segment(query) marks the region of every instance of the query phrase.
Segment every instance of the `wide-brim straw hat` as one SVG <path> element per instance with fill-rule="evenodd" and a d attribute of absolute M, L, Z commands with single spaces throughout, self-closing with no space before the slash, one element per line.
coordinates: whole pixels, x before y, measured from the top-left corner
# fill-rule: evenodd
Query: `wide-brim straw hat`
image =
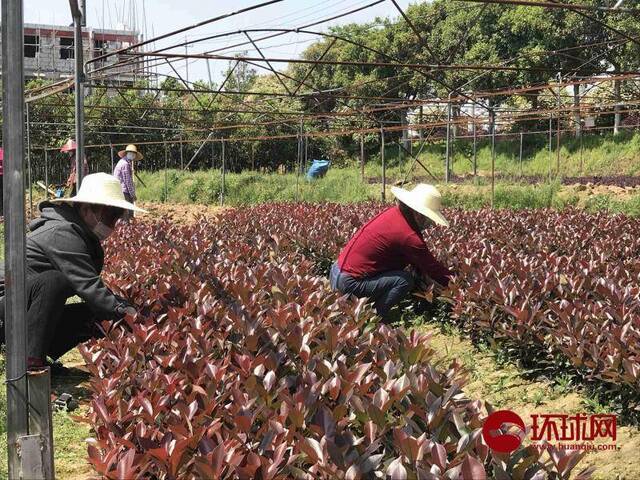
<path fill-rule="evenodd" d="M 411 191 L 396 187 L 392 187 L 391 191 L 396 198 L 401 202 L 405 204 L 415 211 L 425 216 L 433 221 L 437 224 L 443 226 L 449 226 L 449 222 L 444 217 L 441 212 L 442 207 L 441 202 L 442 198 L 440 193 L 434 185 L 424 184 L 418 184 Z"/>
<path fill-rule="evenodd" d="M 77 148 L 76 142 L 72 139 L 68 139 L 66 143 L 61 147 L 60 152 L 64 152 L 75 151 Z"/>
<path fill-rule="evenodd" d="M 63 198 L 51 200 L 52 203 L 84 203 L 88 204 L 109 206 L 142 213 L 147 213 L 146 211 L 127 201 L 124 196 L 120 182 L 116 177 L 105 173 L 97 173 L 84 176 L 81 186 L 77 195 L 70 198 Z"/>
<path fill-rule="evenodd" d="M 136 153 L 136 157 L 135 160 L 141 160 L 145 157 L 139 152 L 138 152 L 137 148 L 135 145 L 131 144 L 132 145 L 128 145 L 125 149 L 118 152 L 118 156 L 121 158 L 125 157 L 127 152 L 131 152 Z"/>

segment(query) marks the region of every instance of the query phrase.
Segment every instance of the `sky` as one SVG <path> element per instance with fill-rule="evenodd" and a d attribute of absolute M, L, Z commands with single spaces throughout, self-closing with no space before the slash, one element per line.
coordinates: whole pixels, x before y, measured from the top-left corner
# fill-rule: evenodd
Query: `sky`
<path fill-rule="evenodd" d="M 140 32 L 150 38 L 218 16 L 260 3 L 265 0 L 87 0 L 87 25 L 96 28 L 115 28 L 135 24 Z M 154 46 L 158 48 L 184 42 L 186 37 L 188 41 L 225 32 L 261 28 L 295 28 L 370 4 L 376 0 L 284 0 L 284 1 L 213 23 L 170 38 Z M 36 0 L 25 2 L 24 18 L 26 23 L 38 23 L 67 25 L 72 22 L 68 0 Z M 292 33 L 257 44 L 266 56 L 290 58 L 298 56 L 313 40 L 315 36 Z M 391 0 L 386 0 L 381 3 L 343 18 L 324 23 L 309 28 L 318 31 L 327 31 L 328 27 L 346 23 L 371 21 L 378 17 L 398 17 L 398 13 Z M 184 78 L 188 73 L 189 81 L 207 80 L 209 75 L 206 60 L 191 60 L 188 66 L 184 60 L 174 62 L 174 66 Z M 246 41 L 246 37 L 238 36 L 202 42 L 189 47 L 188 53 L 200 53 Z M 215 60 L 209 64 L 213 81 L 219 84 L 228 65 L 227 61 Z M 241 53 L 245 49 L 250 57 L 260 55 L 249 45 L 234 49 L 233 53 Z M 402 9 L 406 9 L 410 0 L 396 0 Z M 172 73 L 170 67 L 165 65 L 159 73 Z M 276 69 L 285 69 L 285 64 L 277 64 Z M 260 33 L 250 33 L 254 36 L 265 35 Z M 179 49 L 184 53 L 184 46 Z"/>

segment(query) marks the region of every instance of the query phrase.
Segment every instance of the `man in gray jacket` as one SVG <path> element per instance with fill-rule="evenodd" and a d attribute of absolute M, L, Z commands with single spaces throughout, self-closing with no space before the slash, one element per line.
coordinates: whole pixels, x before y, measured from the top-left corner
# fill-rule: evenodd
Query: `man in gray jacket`
<path fill-rule="evenodd" d="M 43 366 L 47 356 L 56 359 L 77 345 L 97 334 L 96 323 L 102 320 L 116 319 L 135 314 L 136 310 L 125 300 L 115 295 L 105 286 L 100 277 L 104 260 L 104 252 L 100 243 L 112 233 L 117 221 L 127 209 L 145 212 L 125 200 L 118 180 L 113 176 L 101 173 L 86 176 L 77 196 L 39 204 L 40 216 L 30 223 L 26 241 L 27 288 L 27 344 L 28 366 L 33 368 Z M 4 344 L 4 266 L 0 266 L 0 344 Z M 66 304 L 67 299 L 76 294 L 83 302 Z"/>

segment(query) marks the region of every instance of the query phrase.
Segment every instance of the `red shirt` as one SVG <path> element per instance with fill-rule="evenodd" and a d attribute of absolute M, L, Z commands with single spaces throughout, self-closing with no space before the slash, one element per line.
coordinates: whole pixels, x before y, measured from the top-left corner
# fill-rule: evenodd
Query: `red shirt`
<path fill-rule="evenodd" d="M 354 236 L 343 249 L 338 259 L 338 265 L 342 273 L 347 274 L 355 278 L 362 278 L 389 271 L 404 269 L 407 265 L 412 265 L 419 270 L 421 274 L 426 275 L 442 285 L 447 285 L 452 272 L 438 262 L 428 249 L 422 235 L 415 231 L 407 221 L 398 207 L 394 206 L 384 211 L 364 225 Z"/>

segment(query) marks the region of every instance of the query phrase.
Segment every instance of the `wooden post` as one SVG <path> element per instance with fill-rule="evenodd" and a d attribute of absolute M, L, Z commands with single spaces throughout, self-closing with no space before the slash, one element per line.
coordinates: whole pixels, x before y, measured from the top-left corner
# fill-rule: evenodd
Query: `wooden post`
<path fill-rule="evenodd" d="M 39 435 L 40 439 L 40 444 L 41 462 L 36 462 L 42 465 L 41 479 L 45 480 L 53 479 L 55 474 L 53 456 L 53 434 L 51 404 L 50 399 L 51 389 L 49 368 L 37 371 L 30 371 L 27 376 L 28 382 L 29 412 L 30 435 Z"/>
<path fill-rule="evenodd" d="M 361 174 L 361 178 L 364 183 L 365 177 L 365 168 L 364 147 L 364 133 L 362 133 L 360 137 L 360 154 Z"/>
<path fill-rule="evenodd" d="M 380 128 L 381 140 L 381 151 L 382 173 L 382 187 L 381 196 L 382 202 L 386 202 L 386 174 L 385 151 L 385 144 L 384 129 L 382 124 Z"/>

